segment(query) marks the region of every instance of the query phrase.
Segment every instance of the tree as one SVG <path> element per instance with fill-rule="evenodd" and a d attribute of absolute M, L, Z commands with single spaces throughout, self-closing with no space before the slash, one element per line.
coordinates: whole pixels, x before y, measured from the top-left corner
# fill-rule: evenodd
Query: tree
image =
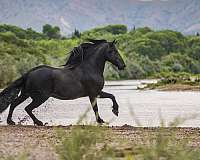
<path fill-rule="evenodd" d="M 114 25 L 110 25 L 103 27 L 96 28 L 90 31 L 94 32 L 105 33 L 103 34 L 107 33 L 110 33 L 114 35 L 120 34 L 124 34 L 127 33 L 127 26 L 125 25 L 118 24 Z"/>
<path fill-rule="evenodd" d="M 143 34 L 145 34 L 149 32 L 152 32 L 151 28 L 147 27 L 142 27 L 144 28 L 138 28 L 137 31 Z"/>
<path fill-rule="evenodd" d="M 135 32 L 136 28 L 135 25 L 134 25 L 133 29 Z"/>
<path fill-rule="evenodd" d="M 79 30 L 75 28 L 74 32 L 72 34 L 72 38 L 80 38 L 81 36 L 81 32 L 79 32 Z"/>
<path fill-rule="evenodd" d="M 54 27 L 48 24 L 45 24 L 43 27 L 43 34 L 44 34 L 50 39 L 60 39 L 61 37 L 60 30 L 61 29 L 57 26 Z"/>
<path fill-rule="evenodd" d="M 50 31 L 52 28 L 52 26 L 48 24 L 45 24 L 43 27 L 43 31 L 42 29 L 44 35 L 45 33 L 47 35 Z"/>
<path fill-rule="evenodd" d="M 164 48 L 161 47 L 163 46 L 161 46 L 159 41 L 151 39 L 145 38 L 137 38 L 136 40 L 131 43 L 135 44 L 133 45 L 135 52 L 139 54 L 139 55 L 148 56 L 149 59 L 152 60 L 160 59 L 164 54 Z"/>
<path fill-rule="evenodd" d="M 146 35 L 149 39 L 156 40 L 157 40 L 165 51 L 165 54 L 170 54 L 172 52 L 182 52 L 183 49 L 185 44 L 184 43 L 184 37 L 181 33 L 169 30 L 162 30 L 164 31 L 152 32 L 146 34 Z"/>
<path fill-rule="evenodd" d="M 189 54 L 188 55 L 194 59 L 200 61 L 200 46 L 196 45 L 190 48 L 192 49 L 189 50 Z"/>
<path fill-rule="evenodd" d="M 191 73 L 195 73 L 195 74 L 200 72 L 200 69 L 199 62 L 189 57 L 185 54 L 177 53 L 172 53 L 166 56 L 162 59 L 162 65 L 168 66 L 173 71 L 179 71 L 176 69 L 180 69 L 182 71 Z M 177 66 L 177 64 L 179 65 L 181 66 Z"/>

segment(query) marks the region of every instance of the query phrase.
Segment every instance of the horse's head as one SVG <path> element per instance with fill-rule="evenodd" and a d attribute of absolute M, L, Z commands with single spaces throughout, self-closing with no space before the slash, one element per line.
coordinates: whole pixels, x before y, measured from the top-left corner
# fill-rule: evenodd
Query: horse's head
<path fill-rule="evenodd" d="M 103 68 L 105 64 L 105 61 L 109 61 L 110 62 L 114 65 L 118 67 L 119 70 L 123 70 L 125 67 L 126 66 L 115 45 L 116 43 L 115 39 L 113 42 L 108 42 L 105 40 L 97 40 L 89 39 L 87 40 L 91 43 L 83 43 L 77 47 L 74 48 L 71 52 L 71 54 L 68 60 L 64 66 L 67 66 L 68 68 L 72 68 L 72 69 L 78 66 L 84 61 L 91 58 L 88 57 L 97 57 L 97 60 L 100 61 L 102 60 L 103 64 L 104 62 Z"/>
<path fill-rule="evenodd" d="M 119 70 L 123 70 L 126 66 L 125 63 L 122 58 L 117 49 L 115 45 L 116 43 L 115 39 L 113 42 L 108 42 L 109 46 L 108 49 L 105 54 L 106 60 L 110 62 L 114 65 L 118 67 Z"/>

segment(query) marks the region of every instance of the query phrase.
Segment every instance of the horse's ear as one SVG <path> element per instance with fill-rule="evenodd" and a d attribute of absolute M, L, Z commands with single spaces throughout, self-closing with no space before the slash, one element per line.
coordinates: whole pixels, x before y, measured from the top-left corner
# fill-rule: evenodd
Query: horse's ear
<path fill-rule="evenodd" d="M 115 39 L 112 43 L 112 45 L 116 44 L 117 42 Z"/>

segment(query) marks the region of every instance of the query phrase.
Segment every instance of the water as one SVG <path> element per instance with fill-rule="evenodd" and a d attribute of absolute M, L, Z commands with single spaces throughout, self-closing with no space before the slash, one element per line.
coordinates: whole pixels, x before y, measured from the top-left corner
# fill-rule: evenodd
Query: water
<path fill-rule="evenodd" d="M 120 107 L 119 112 L 119 116 L 117 117 L 112 113 L 111 108 L 112 104 L 110 99 L 98 99 L 99 112 L 101 116 L 105 121 L 110 122 L 110 125 L 122 125 L 126 124 L 135 126 L 137 125 L 136 121 L 139 121 L 141 126 L 159 126 L 161 119 L 164 119 L 166 125 L 173 121 L 175 117 L 190 117 L 194 114 L 200 114 L 200 92 L 194 92 L 162 91 L 150 90 L 142 91 L 136 90 L 137 87 L 143 85 L 143 83 L 156 82 L 154 81 L 144 80 L 140 81 L 136 80 L 129 81 L 120 81 L 106 82 L 104 89 L 104 91 L 114 94 Z M 74 100 L 67 101 L 50 98 L 50 99 L 37 109 L 35 109 L 35 115 L 41 120 L 49 125 L 65 125 L 76 124 L 80 116 L 86 111 L 88 107 L 91 108 L 90 103 L 88 97 L 84 98 L 81 98 Z M 14 112 L 13 118 L 15 122 L 20 122 L 23 118 L 27 120 L 22 124 L 33 124 L 31 119 L 27 115 L 23 108 L 30 102 L 30 98 L 28 100 L 18 107 L 16 109 Z M 200 127 L 200 116 L 187 121 L 179 126 L 196 127 Z M 87 115 L 87 123 L 95 123 L 95 118 L 94 114 L 92 110 L 90 110 Z M 1 116 L 1 124 L 5 124 L 6 118 L 8 113 L 7 109 Z M 135 117 L 131 114 L 130 110 L 134 112 Z"/>

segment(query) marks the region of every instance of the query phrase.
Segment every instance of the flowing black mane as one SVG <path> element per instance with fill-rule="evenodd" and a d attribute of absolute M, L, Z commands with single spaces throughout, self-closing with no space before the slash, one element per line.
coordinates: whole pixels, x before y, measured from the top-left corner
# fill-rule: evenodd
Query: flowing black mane
<path fill-rule="evenodd" d="M 88 39 L 89 42 L 83 43 L 78 46 L 73 48 L 73 49 L 70 53 L 70 55 L 65 65 L 62 65 L 70 68 L 74 68 L 80 65 L 83 61 L 85 57 L 85 49 L 87 49 L 89 47 L 95 47 L 95 46 L 100 44 L 103 43 L 107 43 L 107 41 L 105 40 L 98 40 Z"/>

